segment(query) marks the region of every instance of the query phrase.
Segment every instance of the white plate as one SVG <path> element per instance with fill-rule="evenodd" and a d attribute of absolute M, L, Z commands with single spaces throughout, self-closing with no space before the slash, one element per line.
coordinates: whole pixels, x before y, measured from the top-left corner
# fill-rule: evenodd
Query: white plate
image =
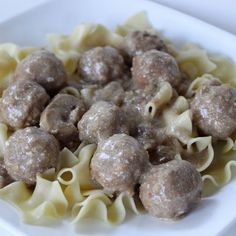
<path fill-rule="evenodd" d="M 13 42 L 25 46 L 46 44 L 45 35 L 52 32 L 65 33 L 71 32 L 74 27 L 82 22 L 97 22 L 102 23 L 112 28 L 121 23 L 131 15 L 141 10 L 146 10 L 153 25 L 164 32 L 164 34 L 173 40 L 178 43 L 189 41 L 197 43 L 211 51 L 220 53 L 230 56 L 236 63 L 236 37 L 230 34 L 196 19 L 152 2 L 141 0 L 121 0 L 117 1 L 105 0 L 92 0 L 80 1 L 72 0 L 68 1 L 60 0 L 50 2 L 35 8 L 0 25 L 0 42 Z M 102 228 L 93 223 L 90 227 L 81 227 L 81 235 L 89 234 L 96 235 L 140 235 L 184 236 L 205 235 L 209 236 L 222 235 L 235 235 L 236 229 L 236 209 L 235 205 L 236 187 L 236 181 L 234 180 L 211 198 L 203 199 L 201 203 L 197 209 L 181 221 L 174 223 L 168 223 L 159 221 L 147 215 L 137 216 L 130 218 L 119 226 Z M 14 208 L 1 201 L 0 204 L 0 226 L 9 232 L 14 235 L 32 235 L 36 236 L 67 235 L 71 236 L 76 235 L 72 228 L 67 222 L 51 227 L 43 227 L 26 225 L 20 222 L 19 216 Z"/>

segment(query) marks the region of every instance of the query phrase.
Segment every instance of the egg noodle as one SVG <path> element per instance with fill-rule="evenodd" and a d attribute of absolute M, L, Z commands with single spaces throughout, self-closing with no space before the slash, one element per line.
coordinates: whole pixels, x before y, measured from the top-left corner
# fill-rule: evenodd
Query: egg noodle
<path fill-rule="evenodd" d="M 34 190 L 30 189 L 22 182 L 14 182 L 0 190 L 0 198 L 9 202 L 18 208 L 24 222 L 35 224 L 45 224 L 68 215 L 74 225 L 86 218 L 95 218 L 110 223 L 120 223 L 125 219 L 128 209 L 137 214 L 139 213 L 135 199 L 123 193 L 119 194 L 115 199 L 111 197 L 92 181 L 89 167 L 90 161 L 96 149 L 96 144 L 85 145 L 82 143 L 74 153 L 65 148 L 60 152 L 58 169 L 49 169 L 46 173 L 38 175 Z M 178 96 L 173 103 L 163 110 L 162 116 L 167 128 L 167 133 L 178 140 L 180 147 L 187 155 L 176 155 L 176 158 L 185 159 L 193 163 L 201 174 L 204 184 L 204 196 L 209 195 L 227 183 L 236 173 L 236 144 L 233 136 L 213 144 L 211 136 L 203 137 L 198 137 L 192 123 L 192 115 L 186 97 Z M 117 27 L 115 33 L 98 24 L 81 24 L 69 35 L 62 35 L 52 34 L 48 36 L 48 47 L 63 63 L 69 77 L 73 78 L 80 55 L 84 51 L 96 46 L 110 45 L 117 48 L 125 35 L 134 30 L 144 30 L 159 34 L 150 24 L 145 13 L 141 12 L 128 19 L 124 24 Z M 166 41 L 167 46 L 172 55 L 176 58 L 180 68 L 191 81 L 187 94 L 194 94 L 196 89 L 200 87 L 214 76 L 236 88 L 236 65 L 230 60 L 222 56 L 210 55 L 203 49 L 193 44 L 188 44 L 178 49 L 170 42 Z M 8 43 L 0 45 L 0 95 L 14 80 L 13 74 L 17 64 L 29 54 L 38 48 L 22 48 L 12 44 Z M 172 88 L 169 83 L 163 83 L 158 93 L 147 103 L 146 112 L 151 107 L 153 112 L 149 115 L 154 116 L 159 110 L 161 106 L 167 103 L 173 96 Z M 5 142 L 9 136 L 8 126 L 0 123 L 0 157 L 3 158 L 4 146 Z M 71 87 L 67 87 L 62 92 L 85 97 L 92 96 L 90 91 L 81 91 L 81 95 L 77 90 Z"/>

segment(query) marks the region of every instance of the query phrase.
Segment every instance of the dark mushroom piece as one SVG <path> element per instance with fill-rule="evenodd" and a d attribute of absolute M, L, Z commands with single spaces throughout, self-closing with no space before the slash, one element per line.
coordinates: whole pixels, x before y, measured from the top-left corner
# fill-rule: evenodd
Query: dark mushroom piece
<path fill-rule="evenodd" d="M 74 96 L 67 94 L 57 94 L 50 103 L 45 109 L 41 115 L 40 122 L 40 127 L 44 130 L 55 136 L 61 144 L 61 148 L 66 147 L 73 150 L 78 146 L 80 141 L 79 138 L 79 133 L 77 128 L 77 124 L 80 119 L 85 111 L 85 106 L 82 100 Z"/>

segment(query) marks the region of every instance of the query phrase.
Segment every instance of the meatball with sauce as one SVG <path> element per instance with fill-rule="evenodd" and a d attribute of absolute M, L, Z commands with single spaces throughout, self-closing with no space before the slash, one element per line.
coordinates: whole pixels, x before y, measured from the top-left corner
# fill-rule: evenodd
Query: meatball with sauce
<path fill-rule="evenodd" d="M 96 47 L 89 50 L 82 54 L 80 58 L 79 65 L 79 72 L 84 80 L 88 82 L 101 84 L 105 84 L 113 80 L 116 80 L 121 78 L 124 74 L 125 67 L 124 60 L 122 56 L 117 49 L 107 46 L 105 47 Z"/>
<path fill-rule="evenodd" d="M 236 129 L 236 124 L 235 120 L 236 114 L 236 89 L 225 84 L 215 83 L 208 83 L 210 84 L 205 84 L 200 88 L 197 91 L 191 103 L 191 109 L 193 113 L 193 118 L 194 122 L 202 132 L 206 135 L 210 135 L 217 139 L 225 139 L 231 135 Z"/>
<path fill-rule="evenodd" d="M 4 160 L 7 171 L 11 177 L 15 180 L 22 181 L 27 184 L 31 185 L 35 184 L 36 180 L 36 175 L 45 171 L 51 168 L 55 168 L 57 166 L 57 162 L 59 153 L 59 146 L 58 142 L 54 136 L 38 128 L 34 127 L 29 127 L 17 131 L 7 140 L 4 153 Z"/>
<path fill-rule="evenodd" d="M 60 143 L 62 148 L 66 146 L 70 149 L 75 149 L 79 144 L 79 133 L 77 128 L 77 124 L 80 119 L 85 111 L 85 106 L 82 100 L 74 96 L 67 94 L 57 94 L 43 112 L 40 119 L 40 127 L 46 131 L 54 135 L 58 139 Z"/>
<path fill-rule="evenodd" d="M 133 83 L 135 88 L 142 89 L 151 84 L 155 85 L 161 82 L 168 82 L 174 87 L 178 87 L 181 81 L 181 74 L 178 67 L 176 60 L 171 55 L 161 51 L 154 50 L 150 50 L 140 55 L 138 55 L 133 58 L 132 71 L 132 77 Z"/>
<path fill-rule="evenodd" d="M 63 65 L 61 61 L 52 53 L 46 50 L 39 50 L 34 52 L 28 56 L 18 64 L 16 69 L 15 74 L 16 79 L 25 80 L 32 80 L 44 87 L 46 91 L 50 93 L 54 93 L 58 91 L 66 85 L 67 80 L 67 76 Z"/>
<path fill-rule="evenodd" d="M 117 106 L 107 102 L 101 101 L 100 102 L 94 103 L 91 107 L 82 117 L 78 124 L 79 133 L 80 139 L 89 143 L 96 143 L 118 133 L 129 133 L 129 130 L 127 120 L 125 114 L 122 109 Z"/>
<path fill-rule="evenodd" d="M 146 172 L 142 178 L 142 182 L 140 188 L 140 198 L 144 206 L 149 213 L 154 216 L 159 218 L 166 219 L 177 219 L 186 214 L 199 202 L 201 198 L 202 188 L 202 181 L 201 176 L 194 167 L 193 165 L 186 161 L 182 160 L 173 160 L 166 163 L 159 165 L 153 166 Z"/>
<path fill-rule="evenodd" d="M 164 44 L 163 40 L 161 40 L 159 36 L 152 34 L 149 33 L 145 31 L 134 31 L 130 33 L 124 38 L 124 41 L 122 47 L 123 49 L 131 58 L 137 55 L 139 55 L 143 53 L 152 49 L 154 49 L 162 51 L 167 51 L 166 45 Z"/>
<path fill-rule="evenodd" d="M 35 82 L 28 80 L 19 80 L 14 83 L 7 88 L 3 93 L 3 95 L 0 101 L 0 111 L 2 119 L 5 123 L 13 128 L 23 128 L 29 126 L 36 125 L 39 121 L 41 113 L 49 100 L 49 97 L 46 92 L 45 89 Z"/>
<path fill-rule="evenodd" d="M 100 184 L 104 187 L 104 189 L 110 193 L 117 193 L 124 192 L 128 193 L 132 195 L 134 192 L 134 187 L 139 181 L 140 176 L 144 172 L 148 165 L 148 155 L 144 148 L 139 144 L 137 140 L 132 137 L 125 134 L 115 134 L 109 138 L 99 143 L 96 151 L 92 159 L 90 164 L 92 177 Z"/>

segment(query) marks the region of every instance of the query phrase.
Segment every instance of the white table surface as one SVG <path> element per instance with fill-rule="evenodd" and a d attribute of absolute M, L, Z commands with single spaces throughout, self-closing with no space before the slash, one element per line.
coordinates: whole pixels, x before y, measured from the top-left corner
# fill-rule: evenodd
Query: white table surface
<path fill-rule="evenodd" d="M 206 1 L 202 0 L 152 0 L 165 5 L 171 7 L 188 14 L 207 22 L 223 29 L 236 35 L 236 0 L 210 0 Z M 22 13 L 34 7 L 50 0 L 0 0 L 0 22 L 3 22 L 12 17 Z M 3 230 L 0 225 L 0 236 L 13 236 Z"/>

